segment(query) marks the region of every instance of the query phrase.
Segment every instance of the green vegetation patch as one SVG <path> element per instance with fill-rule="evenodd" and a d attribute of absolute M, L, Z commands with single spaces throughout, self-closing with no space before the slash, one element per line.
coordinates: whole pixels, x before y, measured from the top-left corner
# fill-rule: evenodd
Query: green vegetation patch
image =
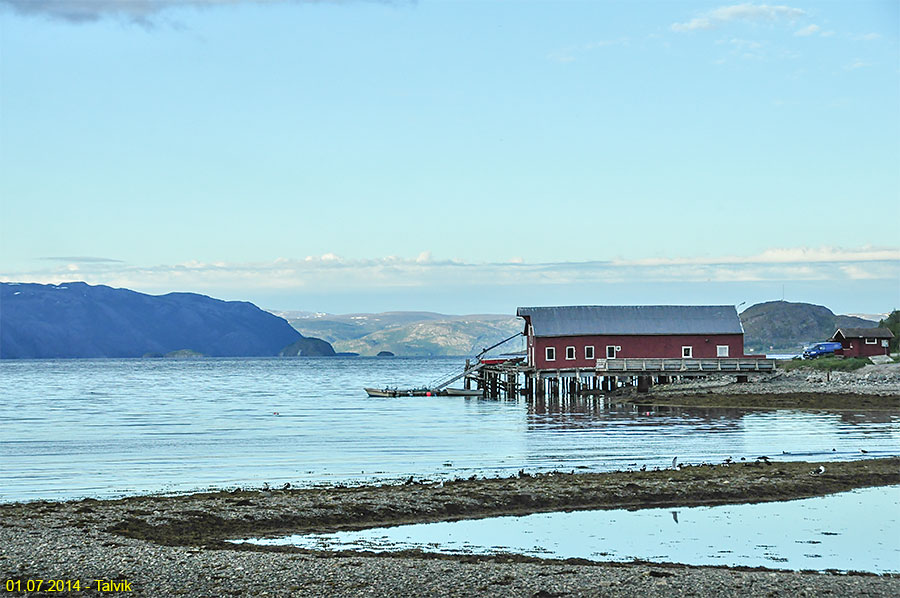
<path fill-rule="evenodd" d="M 893 310 L 889 316 L 879 322 L 879 327 L 888 328 L 894 335 L 889 344 L 889 349 L 891 353 L 897 352 L 900 347 L 900 310 Z"/>
<path fill-rule="evenodd" d="M 800 369 L 804 370 L 827 371 L 850 371 L 862 368 L 871 362 L 866 358 L 821 357 L 816 359 L 806 360 L 795 360 L 778 363 L 778 368 L 787 371 L 791 371 Z"/>

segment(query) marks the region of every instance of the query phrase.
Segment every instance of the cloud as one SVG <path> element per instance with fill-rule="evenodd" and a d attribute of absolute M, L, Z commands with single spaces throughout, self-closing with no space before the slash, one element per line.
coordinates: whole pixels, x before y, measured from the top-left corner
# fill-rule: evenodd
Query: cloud
<path fill-rule="evenodd" d="M 900 248 L 878 248 L 866 247 L 853 249 L 833 248 L 835 247 L 802 248 L 772 248 L 752 256 L 729 256 L 713 258 L 698 257 L 694 258 L 652 258 L 617 262 L 623 265 L 666 265 L 705 264 L 709 265 L 724 264 L 757 264 L 824 263 L 869 262 L 900 260 Z"/>
<path fill-rule="evenodd" d="M 804 37 L 810 36 L 820 31 L 820 26 L 812 24 L 800 29 L 794 33 L 795 36 Z"/>
<path fill-rule="evenodd" d="M 774 5 L 743 3 L 738 5 L 723 6 L 712 10 L 686 22 L 672 24 L 670 28 L 674 31 L 679 32 L 710 30 L 730 22 L 772 22 L 780 20 L 787 20 L 792 21 L 807 15 L 804 10 L 783 5 Z"/>
<path fill-rule="evenodd" d="M 394 289 L 455 289 L 504 286 L 508 287 L 582 284 L 722 282 L 900 280 L 900 249 L 880 247 L 840 248 L 834 247 L 771 248 L 752 256 L 625 258 L 595 261 L 530 263 L 517 259 L 505 262 L 470 263 L 458 260 L 436 259 L 427 252 L 411 258 L 394 256 L 366 259 L 347 259 L 333 253 L 296 259 L 282 257 L 269 262 L 233 263 L 190 261 L 174 265 L 140 266 L 112 261 L 81 262 L 75 271 L 66 264 L 45 269 L 0 273 L 0 280 L 14 282 L 36 282 L 57 284 L 72 280 L 73 271 L 85 282 L 130 288 L 150 292 L 189 291 L 217 294 L 230 293 L 238 289 L 309 291 L 324 293 L 366 293 Z"/>
<path fill-rule="evenodd" d="M 269 5 L 283 3 L 305 3 L 340 2 L 340 0 L 0 0 L 0 5 L 9 6 L 18 13 L 26 15 L 44 16 L 73 23 L 93 22 L 106 17 L 114 17 L 141 24 L 149 25 L 153 23 L 153 19 L 161 13 L 174 8 L 188 7 L 197 9 L 240 4 L 252 4 Z M 368 0 L 395 4 L 412 2 L 414 0 Z"/>

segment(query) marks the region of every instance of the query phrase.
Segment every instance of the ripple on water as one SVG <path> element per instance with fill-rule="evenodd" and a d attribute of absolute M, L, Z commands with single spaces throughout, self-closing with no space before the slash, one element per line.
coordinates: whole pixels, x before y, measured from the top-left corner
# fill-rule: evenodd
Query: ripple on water
<path fill-rule="evenodd" d="M 0 404 L 0 500 L 61 499 L 83 496 L 105 497 L 162 490 L 186 491 L 210 486 L 352 482 L 404 479 L 411 474 L 439 479 L 555 470 L 601 471 L 669 466 L 674 455 L 687 464 L 764 456 L 787 460 L 845 459 L 885 456 L 900 453 L 900 418 L 895 414 L 686 409 L 650 412 L 627 408 L 610 409 L 599 401 L 548 404 L 449 397 L 412 397 L 369 399 L 361 387 L 373 385 L 417 386 L 459 366 L 459 359 L 276 358 L 266 359 L 0 361 L 5 396 Z"/>

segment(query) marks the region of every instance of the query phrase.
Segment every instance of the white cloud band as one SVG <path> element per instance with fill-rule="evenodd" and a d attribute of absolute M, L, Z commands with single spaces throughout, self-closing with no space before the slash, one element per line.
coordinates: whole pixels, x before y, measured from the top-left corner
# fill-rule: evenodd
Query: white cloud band
<path fill-rule="evenodd" d="M 798 281 L 900 279 L 900 249 L 868 247 L 852 249 L 822 248 L 774 248 L 752 256 L 619 259 L 604 261 L 529 263 L 517 259 L 501 263 L 470 263 L 457 260 L 436 260 L 427 251 L 414 258 L 389 257 L 369 259 L 344 259 L 332 253 L 298 259 L 283 258 L 261 263 L 186 262 L 181 264 L 146 267 L 111 261 L 64 264 L 50 268 L 0 274 L 0 281 L 59 283 L 77 278 L 93 284 L 105 284 L 142 290 L 199 291 L 246 288 L 278 290 L 309 290 L 341 292 L 407 288 L 462 288 L 486 285 L 550 285 L 589 283 Z"/>

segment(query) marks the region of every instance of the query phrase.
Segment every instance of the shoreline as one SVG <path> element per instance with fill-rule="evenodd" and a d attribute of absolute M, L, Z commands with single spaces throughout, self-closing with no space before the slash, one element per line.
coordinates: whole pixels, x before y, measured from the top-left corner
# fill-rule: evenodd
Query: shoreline
<path fill-rule="evenodd" d="M 607 399 L 612 403 L 630 403 L 676 407 L 738 408 L 753 409 L 805 409 L 843 411 L 889 411 L 900 412 L 900 362 L 880 365 L 868 365 L 857 370 L 828 372 L 802 368 L 754 377 L 743 383 L 736 383 L 734 375 L 717 375 L 676 383 L 652 385 L 648 393 L 638 393 L 633 387 L 611 394 Z"/>
<path fill-rule="evenodd" d="M 610 404 L 631 404 L 672 407 L 721 408 L 770 410 L 789 409 L 837 411 L 855 411 L 900 412 L 900 395 L 889 395 L 807 392 L 783 392 L 779 393 L 751 392 L 704 391 L 682 389 L 672 390 L 667 389 L 661 392 L 616 394 L 609 396 Z"/>
<path fill-rule="evenodd" d="M 698 567 L 675 563 L 564 561 L 505 555 L 487 556 L 408 553 L 328 553 L 281 547 L 241 547 L 225 540 L 289 534 L 568 510 L 735 504 L 804 498 L 859 488 L 900 484 L 900 457 L 843 462 L 750 461 L 724 465 L 702 465 L 656 471 L 542 475 L 436 483 L 428 481 L 388 486 L 334 487 L 293 490 L 235 490 L 176 496 L 141 496 L 110 500 L 85 499 L 58 503 L 44 501 L 0 504 L 0 572 L 7 578 L 128 579 L 137 595 L 326 595 L 527 596 L 604 595 L 598 588 L 624 596 L 662 596 L 690 590 L 699 596 L 717 596 L 758 590 L 794 593 L 806 589 L 848 595 L 895 595 L 900 593 L 900 575 L 840 574 L 730 567 Z"/>

